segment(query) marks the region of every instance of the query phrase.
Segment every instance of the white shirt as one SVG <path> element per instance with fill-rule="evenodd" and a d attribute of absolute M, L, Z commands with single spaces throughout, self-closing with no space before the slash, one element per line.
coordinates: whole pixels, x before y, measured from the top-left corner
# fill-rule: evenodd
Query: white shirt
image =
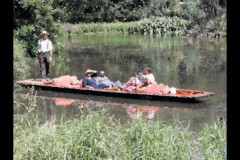
<path fill-rule="evenodd" d="M 153 74 L 151 73 L 147 75 L 143 75 L 143 77 L 149 79 L 147 80 L 153 84 L 156 84 L 155 78 Z"/>
<path fill-rule="evenodd" d="M 52 50 L 53 46 L 52 47 L 52 42 L 48 39 L 44 40 L 42 39 L 38 41 L 38 51 L 41 52 L 46 52 Z"/>

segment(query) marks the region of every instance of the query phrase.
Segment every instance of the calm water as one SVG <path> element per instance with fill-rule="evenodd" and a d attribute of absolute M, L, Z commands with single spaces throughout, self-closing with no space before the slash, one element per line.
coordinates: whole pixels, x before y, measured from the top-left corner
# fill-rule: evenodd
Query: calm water
<path fill-rule="evenodd" d="M 119 98 L 101 97 L 43 92 L 38 91 L 37 104 L 38 104 L 37 113 L 44 117 L 42 121 L 54 118 L 59 122 L 74 118 L 78 118 L 82 111 L 87 111 L 91 110 L 95 111 L 102 110 L 106 110 L 106 114 L 110 114 L 124 122 L 139 118 L 149 119 L 171 123 L 175 120 L 179 120 L 185 122 L 190 122 L 191 128 L 196 129 L 206 123 L 210 123 L 221 117 L 226 117 L 226 41 L 214 41 L 194 39 L 153 37 L 121 35 L 97 35 L 84 36 L 74 37 L 66 43 L 66 47 L 64 47 L 58 55 L 54 55 L 52 65 L 52 76 L 57 77 L 66 74 L 75 75 L 81 78 L 84 74 L 87 68 L 98 70 L 102 69 L 106 71 L 107 76 L 114 81 L 119 80 L 124 83 L 136 72 L 141 70 L 147 66 L 151 67 L 155 76 L 157 82 L 165 84 L 172 87 L 211 91 L 215 92 L 216 96 L 203 99 L 203 102 L 193 104 L 170 102 L 159 102 L 132 100 Z M 31 68 L 27 78 L 37 78 L 39 75 L 39 67 L 37 61 L 33 59 L 29 59 L 29 64 Z M 18 100 L 24 103 L 27 103 L 26 95 L 22 94 L 17 94 Z M 20 109 L 15 109 L 15 114 L 25 112 Z M 62 97 L 67 99 L 58 99 Z"/>

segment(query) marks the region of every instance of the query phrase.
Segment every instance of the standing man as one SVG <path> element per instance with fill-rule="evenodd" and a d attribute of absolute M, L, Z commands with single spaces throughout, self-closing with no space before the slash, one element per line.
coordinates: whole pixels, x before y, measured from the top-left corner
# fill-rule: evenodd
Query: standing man
<path fill-rule="evenodd" d="M 44 67 L 45 65 L 46 71 L 46 76 L 49 77 L 50 75 L 50 65 L 52 58 L 52 47 L 53 49 L 52 42 L 48 39 L 48 35 L 47 31 L 42 31 L 41 35 L 42 37 L 43 38 L 38 41 L 38 54 L 37 54 L 40 65 L 40 75 L 42 79 L 44 77 L 43 73 Z"/>

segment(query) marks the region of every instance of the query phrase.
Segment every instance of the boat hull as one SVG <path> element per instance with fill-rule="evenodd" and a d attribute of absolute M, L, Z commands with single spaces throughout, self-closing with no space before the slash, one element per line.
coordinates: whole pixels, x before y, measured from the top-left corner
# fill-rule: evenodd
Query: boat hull
<path fill-rule="evenodd" d="M 118 97 L 124 98 L 139 99 L 143 100 L 164 101 L 185 102 L 194 102 L 198 101 L 202 98 L 203 98 L 215 95 L 214 94 L 213 92 L 209 92 L 192 90 L 181 89 L 177 89 L 177 94 L 169 94 L 165 95 L 153 94 L 133 93 L 119 91 L 115 91 L 100 89 L 91 89 L 76 87 L 77 86 L 69 87 L 64 87 L 49 85 L 44 85 L 38 82 L 36 82 L 27 80 L 25 81 L 18 81 L 17 84 L 21 85 L 21 86 L 33 88 L 36 90 L 59 92 L 77 94 L 92 95 L 97 96 Z"/>

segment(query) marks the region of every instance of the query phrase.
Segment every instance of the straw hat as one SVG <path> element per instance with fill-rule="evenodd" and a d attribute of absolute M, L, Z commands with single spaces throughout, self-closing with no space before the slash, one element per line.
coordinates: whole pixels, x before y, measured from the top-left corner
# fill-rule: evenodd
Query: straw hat
<path fill-rule="evenodd" d="M 46 34 L 48 35 L 48 32 L 44 30 L 45 31 L 42 31 L 41 35 Z"/>
<path fill-rule="evenodd" d="M 85 73 L 96 73 L 97 71 L 89 69 L 87 69 Z"/>

